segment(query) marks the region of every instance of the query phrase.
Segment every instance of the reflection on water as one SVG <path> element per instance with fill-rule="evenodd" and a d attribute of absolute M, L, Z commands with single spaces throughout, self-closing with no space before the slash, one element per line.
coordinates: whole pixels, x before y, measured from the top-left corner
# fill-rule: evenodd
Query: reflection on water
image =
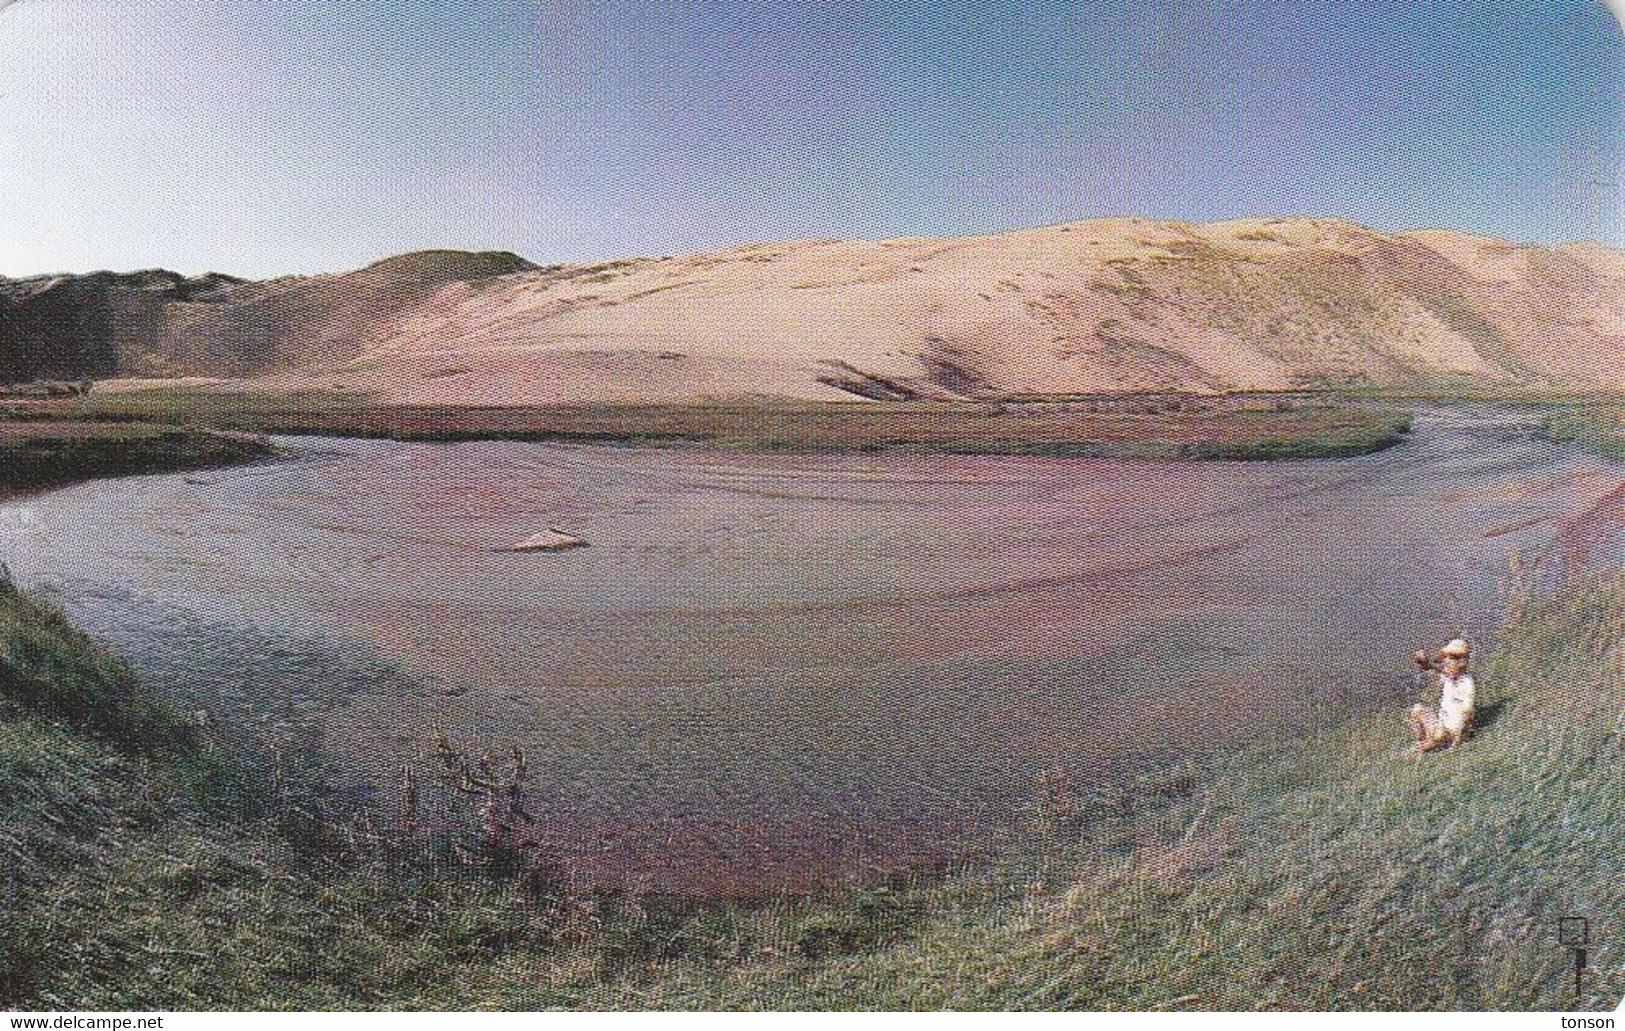
<path fill-rule="evenodd" d="M 1542 442 L 1531 427 L 1494 412 L 1440 411 L 1424 416 L 1410 442 L 1377 456 L 1330 462 L 1172 464 L 1039 458 L 881 455 L 783 456 L 489 442 L 445 445 L 291 439 L 294 460 L 213 474 L 202 484 L 164 476 L 91 484 L 0 508 L 0 555 L 25 583 L 50 588 L 78 621 L 187 703 L 290 740 L 313 742 L 344 784 L 380 784 L 440 726 L 462 740 L 525 743 L 554 830 L 590 845 L 605 869 L 635 868 L 643 883 L 737 890 L 793 886 L 935 853 L 983 835 L 1031 800 L 1036 776 L 1056 766 L 1097 777 L 1143 758 L 1316 724 L 1351 707 L 1398 703 L 1410 686 L 1406 655 L 1455 633 L 1488 638 L 1510 552 L 1582 540 L 1595 561 L 1618 562 L 1621 466 Z M 494 552 L 551 524 L 588 538 L 591 548 L 549 555 Z"/>

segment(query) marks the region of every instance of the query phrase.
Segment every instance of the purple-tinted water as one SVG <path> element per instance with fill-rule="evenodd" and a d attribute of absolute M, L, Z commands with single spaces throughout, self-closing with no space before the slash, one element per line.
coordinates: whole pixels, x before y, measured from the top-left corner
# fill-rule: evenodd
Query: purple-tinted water
<path fill-rule="evenodd" d="M 533 800 L 566 850 L 599 872 L 655 887 L 734 893 L 799 887 L 972 845 L 1031 805 L 1037 776 L 1058 767 L 1085 781 L 1167 753 L 1316 725 L 1352 708 L 1402 703 L 1410 651 L 1458 634 L 1487 639 L 1497 621 L 1509 554 L 1583 539 L 1591 562 L 1618 563 L 1620 465 L 1547 443 L 1517 414 L 1466 409 L 1425 413 L 1409 442 L 1378 455 L 1339 461 L 1198 464 L 896 454 L 793 456 L 492 442 L 451 444 L 288 439 L 291 460 L 187 478 L 161 475 L 89 484 L 0 507 L 0 558 L 175 696 L 254 732 L 313 745 L 343 784 L 392 785 L 402 760 L 423 754 L 436 727 L 473 746 L 523 742 L 534 774 Z M 592 547 L 548 555 L 496 552 L 550 524 L 584 536 Z"/>

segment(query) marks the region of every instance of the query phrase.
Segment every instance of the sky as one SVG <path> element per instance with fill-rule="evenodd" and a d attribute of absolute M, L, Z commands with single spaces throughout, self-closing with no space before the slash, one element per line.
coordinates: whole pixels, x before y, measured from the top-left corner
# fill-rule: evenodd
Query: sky
<path fill-rule="evenodd" d="M 1625 34 L 1602 0 L 684 0 L 0 0 L 0 275 L 156 267 L 260 276 L 346 269 L 426 246 L 512 250 L 543 263 L 679 253 L 768 239 L 972 234 L 1118 214 L 1199 221 L 1257 214 L 1334 214 L 1385 230 L 1444 226 L 1538 243 L 1582 238 L 1625 247 Z"/>

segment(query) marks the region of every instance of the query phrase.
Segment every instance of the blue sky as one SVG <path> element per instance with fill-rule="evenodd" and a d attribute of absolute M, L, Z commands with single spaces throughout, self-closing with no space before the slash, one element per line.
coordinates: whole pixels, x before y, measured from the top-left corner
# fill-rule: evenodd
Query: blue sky
<path fill-rule="evenodd" d="M 541 262 L 681 252 L 745 241 L 806 236 L 874 237 L 985 232 L 1114 213 L 1201 220 L 1245 214 L 1338 214 L 1384 229 L 1447 226 L 1541 242 L 1588 238 L 1625 246 L 1625 35 L 1599 0 L 1022 0 L 1018 2 L 491 0 L 18 0 L 0 11 L 0 274 L 153 266 L 259 275 L 349 268 L 397 251 L 434 246 L 512 249 Z"/>

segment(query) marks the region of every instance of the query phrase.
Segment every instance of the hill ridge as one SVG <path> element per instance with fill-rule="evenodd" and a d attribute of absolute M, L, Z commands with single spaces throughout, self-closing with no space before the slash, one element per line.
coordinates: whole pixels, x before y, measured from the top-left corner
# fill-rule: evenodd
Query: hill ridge
<path fill-rule="evenodd" d="M 251 283 L 220 276 L 154 282 L 155 272 L 0 282 L 0 380 L 40 376 L 241 376 L 269 389 L 343 388 L 398 403 L 519 405 L 580 400 L 662 401 L 763 395 L 807 399 L 998 397 L 1159 390 L 1221 391 L 1355 386 L 1406 387 L 1459 382 L 1564 389 L 1625 389 L 1625 252 L 1583 241 L 1546 247 L 1439 228 L 1385 234 L 1336 216 L 1273 217 L 1197 223 L 1132 217 L 1082 220 L 977 237 L 762 241 L 685 255 L 541 266 L 506 251 L 417 250 L 349 272 Z"/>

